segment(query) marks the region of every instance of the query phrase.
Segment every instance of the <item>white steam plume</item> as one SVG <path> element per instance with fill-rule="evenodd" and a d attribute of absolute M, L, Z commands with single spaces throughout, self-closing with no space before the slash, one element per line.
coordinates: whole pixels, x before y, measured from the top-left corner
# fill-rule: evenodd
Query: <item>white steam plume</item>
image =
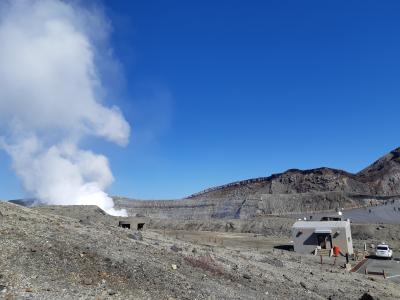
<path fill-rule="evenodd" d="M 100 137 L 120 145 L 127 145 L 131 128 L 117 107 L 108 108 L 99 101 L 104 92 L 96 62 L 108 31 L 108 24 L 98 12 L 88 10 L 78 5 L 58 0 L 13 0 L 0 3 L 0 147 L 11 156 L 14 169 L 27 193 L 42 203 L 70 205 L 74 204 L 87 205 L 97 205 L 112 215 L 126 215 L 125 211 L 115 211 L 113 200 L 104 192 L 114 180 L 106 157 L 79 148 L 79 141 L 90 135 Z"/>

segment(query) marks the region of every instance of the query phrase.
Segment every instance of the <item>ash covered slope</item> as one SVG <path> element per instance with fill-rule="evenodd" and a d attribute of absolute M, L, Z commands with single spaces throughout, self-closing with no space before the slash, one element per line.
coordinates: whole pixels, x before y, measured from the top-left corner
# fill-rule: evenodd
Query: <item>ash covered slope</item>
<path fill-rule="evenodd" d="M 226 185 L 216 187 L 194 194 L 183 200 L 165 201 L 137 201 L 125 198 L 114 198 L 118 208 L 126 208 L 131 215 L 136 214 L 159 218 L 205 219 L 210 218 L 248 218 L 268 214 L 284 214 L 294 212 L 299 212 L 325 210 L 330 210 L 342 207 L 357 207 L 392 198 L 397 198 L 400 193 L 400 148 L 397 148 L 360 172 L 355 174 L 340 170 L 329 168 L 322 168 L 307 170 L 292 169 L 280 174 L 230 183 Z"/>
<path fill-rule="evenodd" d="M 144 232 L 142 242 L 132 238 L 133 231 L 118 228 L 113 218 L 92 207 L 81 207 L 85 212 L 79 211 L 79 207 L 47 207 L 29 208 L 6 202 L 0 202 L 0 299 L 147 299 L 208 299 L 212 295 L 219 299 L 260 299 L 265 292 L 265 285 L 254 275 L 255 280 L 249 281 L 238 275 L 227 273 L 216 275 L 185 263 L 184 256 L 173 251 L 165 251 L 173 245 L 168 240 L 165 245 L 155 234 Z M 109 218 L 109 225 L 101 220 L 83 224 L 79 221 L 85 213 L 103 218 Z M 178 266 L 177 271 L 171 268 L 172 263 Z M 279 289 L 279 283 L 275 283 L 276 288 Z"/>
<path fill-rule="evenodd" d="M 96 218 L 89 224 L 83 224 L 78 221 L 87 214 L 94 217 L 108 218 L 102 212 L 93 207 L 70 207 L 60 206 L 29 208 L 5 202 L 0 202 L 0 299 L 142 299 L 358 299 L 367 292 L 382 299 L 398 299 L 400 295 L 398 288 L 391 282 L 372 281 L 360 274 L 346 273 L 336 267 L 329 273 L 319 266 L 314 256 L 299 258 L 296 253 L 275 251 L 250 247 L 240 251 L 234 248 L 195 244 L 175 239 L 153 231 L 144 231 L 142 240 L 131 239 L 132 231 L 116 227 L 113 219 L 96 222 Z M 170 267 L 176 265 L 176 269 Z"/>

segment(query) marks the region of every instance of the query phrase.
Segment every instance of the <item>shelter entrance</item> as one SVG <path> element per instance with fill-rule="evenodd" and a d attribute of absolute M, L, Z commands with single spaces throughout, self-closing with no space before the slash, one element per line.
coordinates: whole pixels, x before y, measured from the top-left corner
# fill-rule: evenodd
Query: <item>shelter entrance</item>
<path fill-rule="evenodd" d="M 332 237 L 330 233 L 316 233 L 317 239 L 317 245 L 321 247 L 321 249 L 331 249 L 333 248 Z"/>

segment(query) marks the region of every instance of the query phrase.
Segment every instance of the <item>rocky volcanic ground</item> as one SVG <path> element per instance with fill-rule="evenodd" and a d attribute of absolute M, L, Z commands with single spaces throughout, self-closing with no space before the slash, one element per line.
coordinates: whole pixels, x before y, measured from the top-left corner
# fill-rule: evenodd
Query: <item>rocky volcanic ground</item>
<path fill-rule="evenodd" d="M 341 267 L 326 263 L 321 268 L 316 257 L 299 255 L 288 251 L 275 250 L 271 247 L 242 248 L 226 245 L 208 245 L 201 243 L 184 241 L 176 237 L 164 234 L 160 231 L 146 230 L 142 233 L 116 227 L 117 219 L 106 215 L 95 207 L 73 207 L 66 210 L 62 207 L 28 208 L 0 201 L 0 299 L 7 299 L 368 299 L 365 295 L 371 295 L 380 299 L 400 299 L 400 289 L 392 282 L 375 277 L 371 279 L 363 275 L 345 272 Z M 277 230 L 276 236 L 284 239 Z"/>
<path fill-rule="evenodd" d="M 354 174 L 341 170 L 329 168 L 321 168 L 306 170 L 291 169 L 283 173 L 274 174 L 270 176 L 239 181 L 220 186 L 213 187 L 180 200 L 168 201 L 142 201 L 119 197 L 114 198 L 117 207 L 127 209 L 129 213 L 133 215 L 137 214 L 157 218 L 202 219 L 251 219 L 259 216 L 284 215 L 290 213 L 310 212 L 324 210 L 334 210 L 340 208 L 366 207 L 387 201 L 400 200 L 400 148 L 397 148 L 381 158 L 363 170 Z"/>

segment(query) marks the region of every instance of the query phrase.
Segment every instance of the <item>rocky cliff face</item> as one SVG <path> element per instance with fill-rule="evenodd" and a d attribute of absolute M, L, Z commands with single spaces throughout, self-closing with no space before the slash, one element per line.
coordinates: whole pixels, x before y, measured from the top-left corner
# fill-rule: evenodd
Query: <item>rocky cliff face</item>
<path fill-rule="evenodd" d="M 333 209 L 341 207 L 355 207 L 390 198 L 397 198 L 400 193 L 400 148 L 397 148 L 378 160 L 368 167 L 358 173 L 354 174 L 340 170 L 328 168 L 322 168 L 307 170 L 292 169 L 280 174 L 230 183 L 225 185 L 208 189 L 190 196 L 186 199 L 170 201 L 134 201 L 124 198 L 116 198 L 116 202 L 119 207 L 127 208 L 130 213 L 148 216 L 167 218 L 184 218 L 188 219 L 195 218 L 248 218 L 265 214 L 284 214 L 292 212 L 311 211 Z"/>
<path fill-rule="evenodd" d="M 341 192 L 320 192 L 318 193 L 269 194 L 247 197 L 243 196 L 222 198 L 205 198 L 174 200 L 168 201 L 154 200 L 150 201 L 134 200 L 126 198 L 115 197 L 114 200 L 118 208 L 125 208 L 131 216 L 146 217 L 166 219 L 183 219 L 187 220 L 198 219 L 251 219 L 257 217 L 269 215 L 286 215 L 294 213 L 313 212 L 319 211 L 334 210 L 340 208 L 352 208 L 370 205 L 374 205 L 382 201 L 400 198 L 396 196 L 380 197 L 382 196 L 349 194 Z"/>
<path fill-rule="evenodd" d="M 216 198 L 236 196 L 237 194 L 245 195 L 280 194 L 290 194 L 314 192 L 341 192 L 348 193 L 369 194 L 369 190 L 368 186 L 359 181 L 356 175 L 339 170 L 327 168 L 321 168 L 317 169 L 305 170 L 292 169 L 280 174 L 275 174 L 269 177 L 256 178 L 232 183 L 226 185 L 208 189 L 190 196 L 187 198 L 202 198 L 207 197 Z"/>
<path fill-rule="evenodd" d="M 381 158 L 360 172 L 355 174 L 350 173 L 340 170 L 328 168 L 322 168 L 306 170 L 291 169 L 283 173 L 273 175 L 268 177 L 264 177 L 236 182 L 221 186 L 208 189 L 190 196 L 187 198 L 222 197 L 240 194 L 247 195 L 276 194 L 286 194 L 318 192 L 340 192 L 353 194 L 391 196 L 400 195 L 400 148 L 397 148 Z"/>
<path fill-rule="evenodd" d="M 397 148 L 381 158 L 363 170 L 356 174 L 358 180 L 369 187 L 370 194 L 389 195 L 400 195 L 400 148 Z"/>

